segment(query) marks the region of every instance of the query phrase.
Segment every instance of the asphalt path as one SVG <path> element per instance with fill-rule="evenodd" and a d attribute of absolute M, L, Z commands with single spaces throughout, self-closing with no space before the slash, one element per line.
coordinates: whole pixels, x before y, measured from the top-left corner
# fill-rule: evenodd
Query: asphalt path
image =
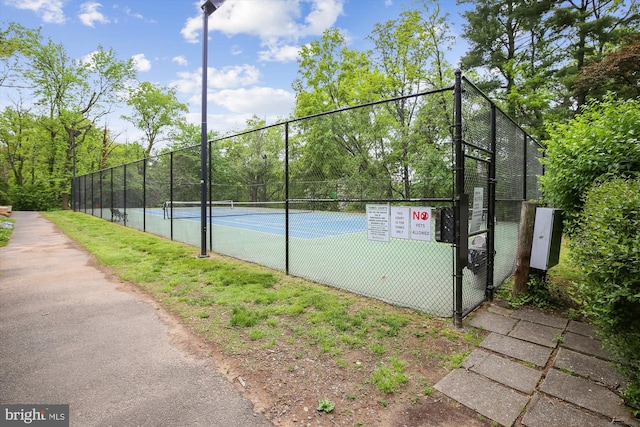
<path fill-rule="evenodd" d="M 0 404 L 70 404 L 70 426 L 272 426 L 264 416 L 256 412 L 250 401 L 220 373 L 212 358 L 193 350 L 176 338 L 176 327 L 148 297 L 128 291 L 94 263 L 89 255 L 63 234 L 50 222 L 35 212 L 14 212 L 15 228 L 9 244 L 0 249 Z"/>

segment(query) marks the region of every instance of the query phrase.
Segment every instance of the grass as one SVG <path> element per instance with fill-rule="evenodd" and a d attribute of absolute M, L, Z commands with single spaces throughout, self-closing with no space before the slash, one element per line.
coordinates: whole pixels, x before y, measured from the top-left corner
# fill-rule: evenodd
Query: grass
<path fill-rule="evenodd" d="M 406 363 L 393 357 L 388 364 L 379 366 L 372 374 L 372 380 L 378 389 L 379 390 L 385 393 L 392 393 L 398 391 L 401 386 L 409 381 L 409 378 L 405 375 L 404 371 Z"/>
<path fill-rule="evenodd" d="M 43 214 L 96 257 L 98 262 L 108 267 L 124 281 L 133 282 L 153 296 L 167 308 L 206 333 L 207 338 L 230 354 L 237 354 L 254 347 L 257 341 L 271 347 L 274 340 L 286 343 L 304 341 L 307 350 L 312 349 L 333 358 L 339 366 L 346 351 L 364 349 L 373 356 L 379 358 L 400 346 L 407 337 L 419 339 L 444 337 L 448 341 L 474 342 L 473 338 L 449 329 L 450 319 L 434 319 L 425 314 L 391 306 L 255 265 L 234 259 L 213 254 L 208 258 L 200 258 L 198 249 L 79 213 L 58 211 Z"/>
<path fill-rule="evenodd" d="M 561 311 L 568 317 L 572 319 L 581 319 L 581 302 L 578 291 L 578 286 L 583 279 L 583 275 L 579 268 L 571 264 L 570 249 L 568 241 L 563 239 L 561 247 L 559 263 L 547 271 L 546 277 L 531 274 L 528 285 L 530 291 L 526 294 L 513 294 L 513 278 L 498 289 L 498 296 L 508 302 L 512 308 L 518 308 L 525 305 L 532 306 L 542 309 L 551 309 Z"/>
<path fill-rule="evenodd" d="M 16 222 L 10 218 L 0 218 L 0 225 L 7 224 L 12 224 L 10 225 L 5 225 L 0 227 L 0 247 L 3 247 L 7 245 L 11 236 L 13 232 L 13 226 Z"/>

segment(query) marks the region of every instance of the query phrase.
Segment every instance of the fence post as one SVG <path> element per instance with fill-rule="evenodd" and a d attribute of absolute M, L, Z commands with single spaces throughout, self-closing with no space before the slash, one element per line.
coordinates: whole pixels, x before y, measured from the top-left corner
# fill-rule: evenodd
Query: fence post
<path fill-rule="evenodd" d="M 173 188 L 174 188 L 173 181 L 173 157 L 174 152 L 172 150 L 170 153 L 170 175 L 169 179 L 170 189 L 170 202 L 169 206 L 170 212 L 169 211 L 170 225 L 170 240 L 173 241 L 174 239 L 174 226 L 173 220 L 174 222 L 173 208 L 174 204 L 173 203 L 174 199 Z"/>
<path fill-rule="evenodd" d="M 100 218 L 104 219 L 104 212 L 103 207 L 104 209 L 103 203 L 104 205 L 103 196 L 103 172 L 99 170 L 99 198 L 100 214 Z"/>
<path fill-rule="evenodd" d="M 126 227 L 126 221 L 127 215 L 126 217 L 127 205 L 127 165 L 126 163 L 123 167 L 123 206 L 124 218 L 123 223 Z"/>
<path fill-rule="evenodd" d="M 456 235 L 455 252 L 456 254 L 454 262 L 455 268 L 455 295 L 454 322 L 457 327 L 462 327 L 463 301 L 463 294 L 462 290 L 463 282 L 463 269 L 467 265 L 468 247 L 468 222 L 464 219 L 468 217 L 468 199 L 464 193 L 464 157 L 462 131 L 462 72 L 458 69 L 455 74 L 454 101 L 454 118 L 455 172 L 455 219 Z"/>
<path fill-rule="evenodd" d="M 111 168 L 110 171 L 110 209 L 113 209 L 114 207 L 114 199 L 113 180 L 113 174 L 114 168 Z"/>
<path fill-rule="evenodd" d="M 528 165 L 528 155 L 527 151 L 528 145 L 528 137 L 526 133 L 524 134 L 523 159 L 523 168 L 522 166 L 523 174 L 522 178 L 523 182 L 523 192 L 522 196 L 523 200 L 527 201 L 527 192 L 528 194 L 527 187 Z"/>
<path fill-rule="evenodd" d="M 150 157 L 143 159 L 143 204 L 142 202 L 143 206 L 142 205 L 143 211 L 143 231 L 146 232 L 146 175 L 147 163 L 150 159 Z"/>
<path fill-rule="evenodd" d="M 492 301 L 494 294 L 494 276 L 495 254 L 495 239 L 496 189 L 496 112 L 497 108 L 495 104 L 491 102 L 491 108 L 490 147 L 490 157 L 488 183 L 488 199 L 487 222 L 487 268 L 485 296 L 487 300 Z"/>
<path fill-rule="evenodd" d="M 289 276 L 290 264 L 290 255 L 289 251 L 290 247 L 289 236 L 289 178 L 289 123 L 288 120 L 285 124 L 285 273 Z"/>
<path fill-rule="evenodd" d="M 95 201 L 94 192 L 94 175 L 92 172 L 91 177 L 91 215 L 94 216 L 94 199 Z"/>
<path fill-rule="evenodd" d="M 213 201 L 213 170 L 212 155 L 212 151 L 213 141 L 207 141 L 208 147 L 208 164 L 209 172 L 208 176 L 209 182 L 208 181 L 209 187 L 209 201 Z M 209 225 L 209 250 L 213 252 L 213 216 L 212 207 L 213 206 L 209 205 L 209 213 L 208 217 Z"/>

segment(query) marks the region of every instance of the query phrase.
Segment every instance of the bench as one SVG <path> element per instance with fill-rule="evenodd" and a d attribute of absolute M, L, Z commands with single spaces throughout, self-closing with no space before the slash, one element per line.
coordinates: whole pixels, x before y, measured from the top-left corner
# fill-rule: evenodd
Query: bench
<path fill-rule="evenodd" d="M 122 213 L 119 209 L 113 208 L 111 208 L 111 221 L 127 221 L 127 215 L 126 213 Z"/>

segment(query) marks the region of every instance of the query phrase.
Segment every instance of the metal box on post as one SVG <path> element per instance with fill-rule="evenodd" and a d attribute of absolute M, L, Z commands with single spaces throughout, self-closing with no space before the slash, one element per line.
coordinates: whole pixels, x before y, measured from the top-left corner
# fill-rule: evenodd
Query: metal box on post
<path fill-rule="evenodd" d="M 534 232 L 531 252 L 530 267 L 536 269 L 545 271 L 558 264 L 563 227 L 563 211 L 559 209 L 547 208 L 537 208 L 534 225 Z"/>

